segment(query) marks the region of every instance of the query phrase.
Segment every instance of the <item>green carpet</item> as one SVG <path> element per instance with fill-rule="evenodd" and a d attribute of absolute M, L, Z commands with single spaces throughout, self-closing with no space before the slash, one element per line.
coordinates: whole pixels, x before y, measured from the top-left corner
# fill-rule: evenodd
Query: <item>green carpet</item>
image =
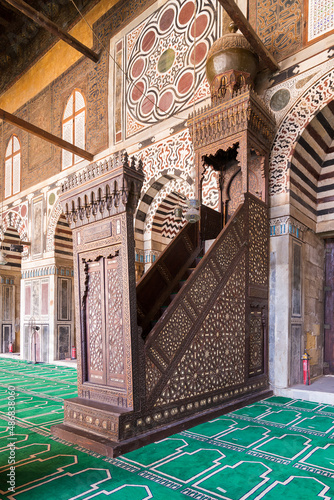
<path fill-rule="evenodd" d="M 273 397 L 223 416 L 116 459 L 109 459 L 50 437 L 50 426 L 63 420 L 62 398 L 75 397 L 76 369 L 49 365 L 33 365 L 12 359 L 0 359 L 0 499 L 31 500 L 35 499 L 60 500 L 78 499 L 145 500 L 151 499 L 166 500 L 193 498 L 198 500 L 227 499 L 239 500 L 318 499 L 334 499 L 334 406 L 278 397 Z M 16 423 L 13 437 L 8 426 L 8 386 L 15 386 L 15 401 Z M 15 454 L 15 492 L 9 491 L 10 460 Z M 10 441 L 17 443 L 14 452 L 9 445 Z"/>

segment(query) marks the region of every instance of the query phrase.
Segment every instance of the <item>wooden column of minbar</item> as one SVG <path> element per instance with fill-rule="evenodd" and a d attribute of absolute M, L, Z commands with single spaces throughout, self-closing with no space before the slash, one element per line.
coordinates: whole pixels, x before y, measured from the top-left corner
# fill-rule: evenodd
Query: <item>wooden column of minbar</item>
<path fill-rule="evenodd" d="M 74 249 L 75 301 L 77 334 L 78 382 L 78 397 L 64 401 L 64 423 L 52 427 L 52 433 L 61 438 L 110 456 L 114 445 L 122 439 L 120 422 L 130 412 L 140 410 L 142 394 L 140 382 L 142 375 L 141 363 L 143 347 L 140 343 L 137 324 L 133 213 L 138 201 L 144 177 L 141 162 L 129 161 L 126 153 L 116 155 L 99 165 L 95 164 L 68 178 L 63 185 L 60 201 L 73 232 Z"/>

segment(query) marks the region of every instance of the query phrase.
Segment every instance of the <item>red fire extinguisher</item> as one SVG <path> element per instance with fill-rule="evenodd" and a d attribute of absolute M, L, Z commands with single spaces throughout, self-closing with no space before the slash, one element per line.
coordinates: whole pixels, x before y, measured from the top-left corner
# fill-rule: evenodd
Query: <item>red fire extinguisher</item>
<path fill-rule="evenodd" d="M 71 359 L 76 359 L 76 347 L 74 346 L 72 346 L 71 357 Z"/>
<path fill-rule="evenodd" d="M 13 353 L 13 344 L 14 343 L 10 342 L 8 348 L 9 346 L 9 353 Z"/>
<path fill-rule="evenodd" d="M 304 385 L 310 385 L 310 356 L 305 349 L 305 352 L 303 356 L 302 355 L 303 365 L 303 381 Z"/>

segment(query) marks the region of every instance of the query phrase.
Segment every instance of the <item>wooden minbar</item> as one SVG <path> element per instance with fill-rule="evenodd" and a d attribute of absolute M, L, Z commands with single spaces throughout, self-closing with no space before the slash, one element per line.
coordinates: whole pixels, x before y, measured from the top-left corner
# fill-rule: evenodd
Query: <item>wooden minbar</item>
<path fill-rule="evenodd" d="M 208 169 L 216 177 L 220 212 L 201 206 L 201 221 L 185 226 L 135 287 L 133 215 L 143 180 L 142 166 L 124 156 L 117 155 L 101 166 L 92 165 L 85 171 L 71 177 L 64 186 L 61 202 L 74 234 L 77 328 L 81 335 L 78 350 L 78 398 L 65 401 L 65 422 L 51 429 L 57 436 L 108 456 L 114 457 L 270 395 L 268 376 L 268 306 L 269 272 L 268 175 L 268 156 L 275 129 L 274 119 L 267 107 L 254 90 L 252 70 L 256 75 L 256 55 L 235 31 L 220 39 L 211 47 L 208 60 L 217 70 L 210 80 L 212 103 L 189 117 L 188 124 L 194 146 L 197 175 L 197 192 L 199 200 Z M 215 239 L 203 256 L 204 240 Z M 228 55 L 232 45 L 233 62 Z M 239 52 L 239 61 L 235 57 L 235 47 Z"/>

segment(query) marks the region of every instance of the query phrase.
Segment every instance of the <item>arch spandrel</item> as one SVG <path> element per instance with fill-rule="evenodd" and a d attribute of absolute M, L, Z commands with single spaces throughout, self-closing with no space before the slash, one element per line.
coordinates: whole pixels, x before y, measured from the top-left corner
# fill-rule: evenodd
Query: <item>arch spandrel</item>
<path fill-rule="evenodd" d="M 295 146 L 299 137 L 315 115 L 325 107 L 334 98 L 334 88 L 333 84 L 334 76 L 334 69 L 331 69 L 306 90 L 291 108 L 289 112 L 281 123 L 274 139 L 269 160 L 269 195 L 272 197 L 276 195 L 289 192 L 290 188 L 289 170 Z"/>

